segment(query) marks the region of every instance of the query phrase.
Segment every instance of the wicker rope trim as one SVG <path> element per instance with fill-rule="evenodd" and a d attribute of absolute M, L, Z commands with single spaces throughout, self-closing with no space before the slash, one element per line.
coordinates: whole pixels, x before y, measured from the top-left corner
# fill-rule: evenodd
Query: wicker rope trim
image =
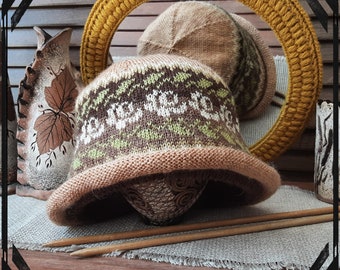
<path fill-rule="evenodd" d="M 270 25 L 282 45 L 288 64 L 290 80 L 285 103 L 276 122 L 263 138 L 250 147 L 250 151 L 261 159 L 268 161 L 274 159 L 287 150 L 303 131 L 314 108 L 322 87 L 322 61 L 318 39 L 309 17 L 297 0 L 265 0 L 261 1 L 251 0 L 238 0 L 250 8 L 265 21 Z M 90 13 L 85 26 L 82 39 L 80 61 L 83 80 L 86 85 L 106 68 L 110 44 L 114 33 L 123 19 L 138 6 L 148 0 L 97 0 Z"/>

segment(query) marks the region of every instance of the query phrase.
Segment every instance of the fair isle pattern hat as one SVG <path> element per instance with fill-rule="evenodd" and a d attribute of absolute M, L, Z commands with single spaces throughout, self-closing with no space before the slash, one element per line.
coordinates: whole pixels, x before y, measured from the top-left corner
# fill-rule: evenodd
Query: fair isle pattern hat
<path fill-rule="evenodd" d="M 165 224 L 173 222 L 190 208 L 197 200 L 210 181 L 218 181 L 226 184 L 224 188 L 235 187 L 243 192 L 238 198 L 238 204 L 253 204 L 266 199 L 274 193 L 280 184 L 280 177 L 276 170 L 254 156 L 250 154 L 240 134 L 233 96 L 219 75 L 207 66 L 193 60 L 180 56 L 160 54 L 134 58 L 115 63 L 94 79 L 79 95 L 76 103 L 77 115 L 76 124 L 78 131 L 76 149 L 68 180 L 59 187 L 50 197 L 47 204 L 48 215 L 53 222 L 62 225 L 76 225 L 90 220 L 98 211 L 109 212 L 114 208 L 124 208 L 121 204 L 113 204 L 110 200 L 120 194 L 143 216 L 152 224 Z"/>
<path fill-rule="evenodd" d="M 179 55 L 200 61 L 214 69 L 225 81 L 233 93 L 235 100 L 239 119 L 247 119 L 256 117 L 263 113 L 270 103 L 274 95 L 276 78 L 274 61 L 271 52 L 262 39 L 257 29 L 249 22 L 241 17 L 234 14 L 230 14 L 222 9 L 210 3 L 195 1 L 187 1 L 173 4 L 153 21 L 145 30 L 138 42 L 137 47 L 138 55 L 144 55 L 162 53 Z"/>

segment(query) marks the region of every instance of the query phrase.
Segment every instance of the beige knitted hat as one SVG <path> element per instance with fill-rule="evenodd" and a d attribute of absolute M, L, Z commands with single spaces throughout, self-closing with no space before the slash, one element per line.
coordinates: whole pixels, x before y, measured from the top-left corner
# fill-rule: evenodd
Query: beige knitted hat
<path fill-rule="evenodd" d="M 231 93 L 220 76 L 211 69 L 197 61 L 174 55 L 151 55 L 143 57 L 138 57 L 115 63 L 94 79 L 80 94 L 76 103 L 77 116 L 76 125 L 78 131 L 76 149 L 68 180 L 59 187 L 49 198 L 47 208 L 50 219 L 59 225 L 74 225 L 89 221 L 97 220 L 99 213 L 112 214 L 124 209 L 125 205 L 122 201 L 116 200 L 121 195 L 144 217 L 153 224 L 167 224 L 175 221 L 194 204 L 209 183 L 217 181 L 224 184 L 225 189 L 232 187 L 238 190 L 237 204 L 252 204 L 266 199 L 274 193 L 279 186 L 280 178 L 276 170 L 250 154 L 239 132 L 239 124 L 234 105 L 234 100 Z"/>
<path fill-rule="evenodd" d="M 136 48 L 139 55 L 158 54 L 156 53 L 176 54 L 200 61 L 214 69 L 225 81 L 233 93 L 235 100 L 238 114 L 241 119 L 256 117 L 262 113 L 270 103 L 274 95 L 276 78 L 274 61 L 268 47 L 261 38 L 257 29 L 249 22 L 241 17 L 234 14 L 230 14 L 210 3 L 195 1 L 187 1 L 173 4 L 153 21 L 146 29 L 140 38 Z"/>

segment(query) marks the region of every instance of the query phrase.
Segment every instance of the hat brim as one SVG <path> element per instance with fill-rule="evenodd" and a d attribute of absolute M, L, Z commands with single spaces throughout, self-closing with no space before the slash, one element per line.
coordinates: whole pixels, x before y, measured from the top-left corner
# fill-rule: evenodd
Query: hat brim
<path fill-rule="evenodd" d="M 129 179 L 133 179 L 142 176 L 162 173 L 165 174 L 175 171 L 192 170 L 216 170 L 225 171 L 224 178 L 217 180 L 222 183 L 239 188 L 243 194 L 240 198 L 239 204 L 253 204 L 269 198 L 276 191 L 280 184 L 280 177 L 277 171 L 266 163 L 251 155 L 242 151 L 228 147 L 197 147 L 193 148 L 172 149 L 121 157 L 108 163 L 98 165 L 82 172 L 74 176 L 59 187 L 50 197 L 47 204 L 47 211 L 51 220 L 57 224 L 62 225 L 77 225 L 82 223 L 86 220 L 91 220 L 91 213 L 85 208 L 90 208 L 99 201 L 117 197 L 116 191 L 115 187 L 120 183 Z M 113 206 L 105 203 L 101 205 L 109 211 Z M 103 190 L 106 190 L 104 198 L 102 196 Z M 124 207 L 124 205 L 120 205 L 116 207 Z M 92 213 L 95 215 L 99 213 Z"/>

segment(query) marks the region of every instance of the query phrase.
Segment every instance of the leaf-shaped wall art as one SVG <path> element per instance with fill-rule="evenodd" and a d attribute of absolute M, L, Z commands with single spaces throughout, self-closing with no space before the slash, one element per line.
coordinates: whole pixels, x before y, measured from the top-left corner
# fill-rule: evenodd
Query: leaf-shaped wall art
<path fill-rule="evenodd" d="M 36 197 L 42 199 L 47 199 L 52 191 L 66 180 L 69 169 L 73 156 L 75 142 L 74 138 L 75 100 L 83 86 L 78 72 L 69 60 L 69 46 L 72 30 L 68 27 L 53 37 L 38 27 L 34 27 L 38 41 L 34 62 L 26 68 L 26 75 L 20 84 L 19 103 L 19 128 L 17 133 L 18 145 L 18 178 L 19 184 L 16 191 L 18 195 Z"/>

